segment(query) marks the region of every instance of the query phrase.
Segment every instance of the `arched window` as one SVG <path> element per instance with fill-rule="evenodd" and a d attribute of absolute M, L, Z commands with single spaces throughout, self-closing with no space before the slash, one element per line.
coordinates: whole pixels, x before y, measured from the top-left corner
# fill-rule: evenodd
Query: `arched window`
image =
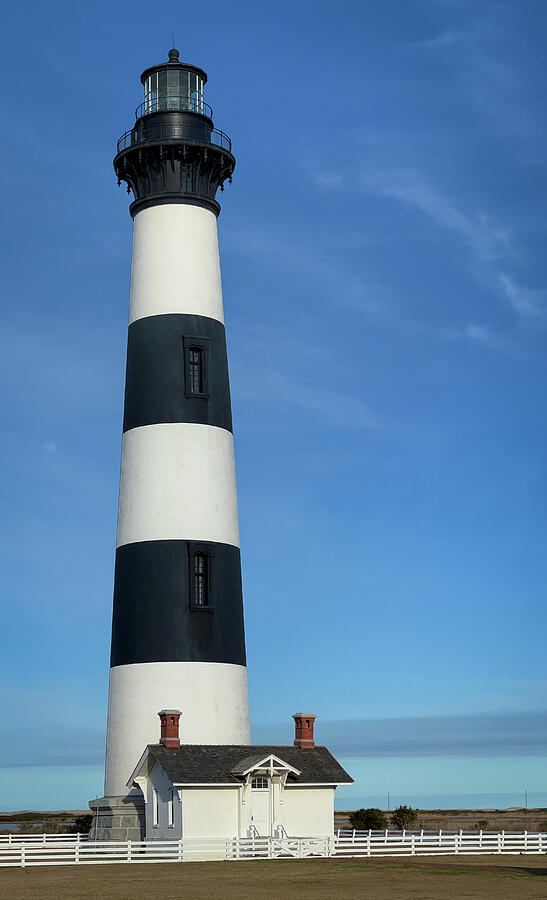
<path fill-rule="evenodd" d="M 257 777 L 251 780 L 251 788 L 255 790 L 259 790 L 268 789 L 269 787 L 268 779 L 264 777 Z"/>
<path fill-rule="evenodd" d="M 188 368 L 188 392 L 194 394 L 203 394 L 203 348 L 196 346 L 192 346 L 187 349 L 188 358 L 187 362 Z"/>
<path fill-rule="evenodd" d="M 193 605 L 200 607 L 208 606 L 209 598 L 209 563 L 208 556 L 204 553 L 200 552 L 196 552 L 193 556 Z"/>

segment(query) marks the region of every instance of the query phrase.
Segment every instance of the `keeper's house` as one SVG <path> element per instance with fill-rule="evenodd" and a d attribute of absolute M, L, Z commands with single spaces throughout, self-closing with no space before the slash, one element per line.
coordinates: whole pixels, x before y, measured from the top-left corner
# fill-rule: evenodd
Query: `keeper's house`
<path fill-rule="evenodd" d="M 329 836 L 334 832 L 334 796 L 337 785 L 351 783 L 352 779 L 326 748 L 315 745 L 313 735 L 315 715 L 299 713 L 295 715 L 295 740 L 293 746 L 209 745 L 180 744 L 179 735 L 179 710 L 162 710 L 159 714 L 161 722 L 161 743 L 147 746 L 127 784 L 129 788 L 139 788 L 144 796 L 145 806 L 146 839 L 179 839 L 183 837 L 311 836 Z"/>

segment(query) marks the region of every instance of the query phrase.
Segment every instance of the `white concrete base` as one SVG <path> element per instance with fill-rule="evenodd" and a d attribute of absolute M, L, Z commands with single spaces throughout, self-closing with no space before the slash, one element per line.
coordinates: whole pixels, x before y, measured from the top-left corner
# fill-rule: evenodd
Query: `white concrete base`
<path fill-rule="evenodd" d="M 105 796 L 124 795 L 128 790 L 126 783 L 147 745 L 159 743 L 160 727 L 158 712 L 162 709 L 181 709 L 180 731 L 181 743 L 194 744 L 250 744 L 250 729 L 246 667 L 231 664 L 203 662 L 154 662 L 118 666 L 111 669 L 110 678 L 105 785 Z"/>

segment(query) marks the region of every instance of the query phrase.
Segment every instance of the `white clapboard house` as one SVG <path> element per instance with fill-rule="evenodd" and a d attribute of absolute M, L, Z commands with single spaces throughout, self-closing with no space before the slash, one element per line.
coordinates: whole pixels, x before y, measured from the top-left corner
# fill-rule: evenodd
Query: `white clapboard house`
<path fill-rule="evenodd" d="M 337 785 L 351 783 L 352 779 L 325 747 L 315 745 L 313 733 L 315 715 L 295 714 L 295 740 L 293 746 L 181 744 L 179 738 L 179 710 L 161 710 L 161 742 L 146 747 L 127 784 L 128 788 L 139 788 L 144 796 L 146 839 L 179 839 L 185 837 L 326 836 L 334 833 L 334 795 Z"/>

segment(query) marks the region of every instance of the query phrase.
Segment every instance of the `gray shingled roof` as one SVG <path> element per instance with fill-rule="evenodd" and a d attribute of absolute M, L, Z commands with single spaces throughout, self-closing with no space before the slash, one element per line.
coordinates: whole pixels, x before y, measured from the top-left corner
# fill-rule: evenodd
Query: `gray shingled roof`
<path fill-rule="evenodd" d="M 240 783 L 241 779 L 234 776 L 233 772 L 242 770 L 249 767 L 242 764 L 254 759 L 258 762 L 272 754 L 301 772 L 299 777 L 290 774 L 287 783 L 325 784 L 342 783 L 353 783 L 352 779 L 331 754 L 326 747 L 302 750 L 294 746 L 199 745 L 182 745 L 178 748 L 167 748 L 159 745 L 148 745 L 148 750 L 159 763 L 174 784 L 191 784 Z"/>

